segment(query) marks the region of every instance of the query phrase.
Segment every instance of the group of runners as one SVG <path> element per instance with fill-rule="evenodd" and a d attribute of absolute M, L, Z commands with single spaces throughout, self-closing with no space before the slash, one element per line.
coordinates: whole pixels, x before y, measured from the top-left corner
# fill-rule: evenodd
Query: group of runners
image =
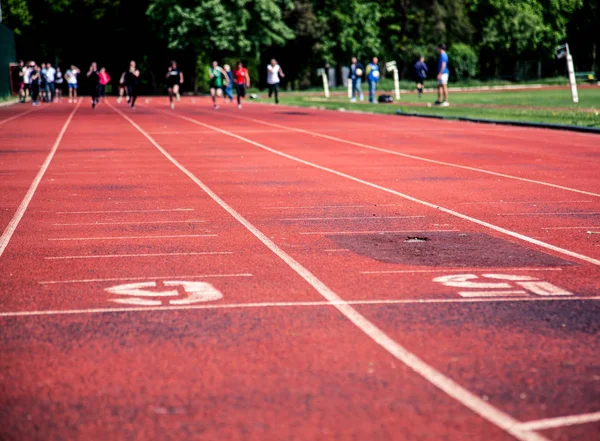
<path fill-rule="evenodd" d="M 57 102 L 61 100 L 63 85 L 67 84 L 70 102 L 78 103 L 79 77 L 81 70 L 72 64 L 64 74 L 59 67 L 54 68 L 50 63 L 43 63 L 39 67 L 34 61 L 26 63 L 21 61 L 17 70 L 20 87 L 19 92 L 20 101 L 25 103 L 28 96 L 34 106 L 39 106 L 41 102 Z M 210 94 L 212 98 L 214 109 L 219 109 L 218 98 L 222 98 L 223 102 L 234 102 L 234 88 L 237 99 L 238 108 L 242 109 L 242 101 L 246 98 L 247 90 L 251 85 L 251 80 L 249 72 L 242 62 L 238 62 L 234 70 L 226 63 L 222 68 L 217 61 L 213 61 L 209 69 Z M 92 62 L 86 74 L 93 109 L 106 97 L 106 88 L 112 79 L 104 67 L 99 68 L 97 62 Z M 121 103 L 124 97 L 133 110 L 138 96 L 140 73 L 135 61 L 131 61 L 128 69 L 121 74 L 119 81 L 119 95 L 116 102 Z M 165 76 L 168 92 L 170 107 L 174 109 L 176 101 L 180 101 L 180 89 L 184 81 L 184 76 L 176 61 L 171 61 Z M 269 91 L 269 99 L 274 95 L 275 103 L 279 103 L 279 87 L 281 80 L 285 75 L 276 60 L 272 59 L 267 68 L 267 80 Z"/>

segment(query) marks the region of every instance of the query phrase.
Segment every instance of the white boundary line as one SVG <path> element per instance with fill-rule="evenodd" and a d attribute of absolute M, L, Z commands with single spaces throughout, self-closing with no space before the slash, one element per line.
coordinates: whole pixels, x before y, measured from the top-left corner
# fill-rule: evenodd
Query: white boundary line
<path fill-rule="evenodd" d="M 567 216 L 576 215 L 596 215 L 600 214 L 600 212 L 523 212 L 521 213 L 502 213 L 497 216 L 562 216 L 569 215 Z"/>
<path fill-rule="evenodd" d="M 195 211 L 191 208 L 177 208 L 175 209 L 168 209 L 146 210 L 116 210 L 94 211 L 67 211 L 55 212 L 55 214 L 61 214 L 59 215 L 68 214 L 91 214 L 114 213 L 139 213 L 162 212 L 182 212 Z"/>
<path fill-rule="evenodd" d="M 80 283 L 91 283 L 110 282 L 119 281 L 152 280 L 169 280 L 167 279 L 179 280 L 205 278 L 218 278 L 241 277 L 252 277 L 252 274 L 248 273 L 241 273 L 237 274 L 216 274 L 194 275 L 172 276 L 155 276 L 133 277 L 110 278 L 98 279 L 61 280 L 57 281 L 42 281 L 37 284 L 44 285 L 67 284 Z"/>
<path fill-rule="evenodd" d="M 224 255 L 233 254 L 233 252 L 225 251 L 221 252 L 187 252 L 165 253 L 137 254 L 122 254 L 100 255 L 90 255 L 68 256 L 52 256 L 46 257 L 43 259 L 50 260 L 84 259 L 114 258 L 141 257 L 182 256 L 205 255 Z"/>
<path fill-rule="evenodd" d="M 457 272 L 495 272 L 504 271 L 508 272 L 515 271 L 562 271 L 562 268 L 490 268 L 470 268 L 465 268 L 447 269 L 425 270 L 393 270 L 371 271 L 363 271 L 359 274 L 368 275 L 391 274 L 400 274 L 423 273 L 433 273 L 448 272 L 452 273 Z"/>
<path fill-rule="evenodd" d="M 174 165 L 178 168 L 194 182 L 218 204 L 309 284 L 351 322 L 375 342 L 392 355 L 428 381 L 478 415 L 509 433 L 521 441 L 547 441 L 546 438 L 533 432 L 524 430 L 518 428 L 518 421 L 483 400 L 429 365 L 396 342 L 342 299 L 307 269 L 280 248 L 270 239 L 236 211 L 174 158 L 138 125 L 121 111 L 108 104 L 114 110 L 130 123 Z M 227 131 L 217 131 L 230 135 Z"/>
<path fill-rule="evenodd" d="M 335 220 L 375 220 L 398 219 L 405 219 L 424 218 L 427 216 L 364 216 L 359 217 L 323 217 L 301 218 L 283 218 L 278 220 L 283 221 L 296 221 L 300 222 L 305 221 L 312 221 Z"/>
<path fill-rule="evenodd" d="M 140 239 L 151 239 L 174 238 L 181 238 L 204 237 L 216 237 L 218 234 L 200 234 L 196 235 L 172 235 L 150 236 L 135 236 L 113 237 L 95 237 L 73 238 L 52 238 L 46 239 L 49 241 L 75 241 L 98 240 L 117 240 Z"/>
<path fill-rule="evenodd" d="M 600 197 L 600 194 L 572 188 L 542 181 L 525 178 L 468 166 L 441 161 L 431 159 L 373 146 L 343 139 L 311 131 L 283 125 L 268 122 L 253 118 L 242 117 L 237 115 L 229 114 L 227 115 L 234 118 L 250 121 L 274 127 L 281 128 L 322 138 L 359 147 L 403 157 L 415 160 L 427 162 L 487 174 L 520 181 L 542 185 L 559 189 L 592 196 Z M 182 117 L 180 115 L 175 116 Z"/>
<path fill-rule="evenodd" d="M 393 231 L 387 230 L 383 231 L 377 230 L 371 230 L 369 231 L 328 231 L 306 232 L 300 232 L 299 235 L 326 235 L 324 234 L 335 235 L 337 234 L 342 235 L 348 235 L 373 234 L 401 234 L 412 233 L 425 234 L 433 232 L 457 232 L 460 230 L 409 230 Z"/>
<path fill-rule="evenodd" d="M 0 125 L 2 125 L 18 118 L 25 115 L 33 112 L 39 109 L 31 109 L 26 111 L 8 118 L 4 119 L 5 120 L 0 120 Z"/>
<path fill-rule="evenodd" d="M 548 429 L 596 422 L 600 421 L 600 412 L 599 412 L 585 414 L 568 416 L 531 421 L 522 424 L 519 426 L 525 430 L 544 430 Z"/>
<path fill-rule="evenodd" d="M 40 316 L 47 315 L 59 315 L 130 312 L 162 312 L 185 310 L 243 309 L 248 308 L 308 307 L 313 306 L 334 306 L 338 304 L 344 304 L 361 306 L 378 305 L 399 305 L 403 304 L 414 305 L 457 303 L 496 303 L 500 302 L 509 303 L 536 302 L 577 301 L 599 301 L 600 297 L 563 297 L 549 298 L 545 297 L 499 298 L 472 299 L 468 298 L 447 299 L 381 300 L 354 300 L 337 302 L 329 301 L 270 302 L 213 304 L 208 304 L 177 306 L 135 307 L 111 308 L 100 308 L 65 310 L 19 311 L 0 312 L 0 317 Z M 531 423 L 519 423 L 523 425 Z"/>
<path fill-rule="evenodd" d="M 0 257 L 2 256 L 7 246 L 20 222 L 32 199 L 61 142 L 64 135 L 75 113 L 80 107 L 82 100 L 80 100 L 69 115 L 48 155 L 39 170 L 13 217 L 6 227 L 0 239 Z"/>
<path fill-rule="evenodd" d="M 583 255 L 542 241 L 492 224 L 470 216 L 437 205 L 382 186 L 327 167 L 322 166 L 279 151 L 226 130 L 218 128 L 178 114 L 169 114 L 175 117 L 185 120 L 204 127 L 210 128 L 223 134 L 240 140 L 269 152 L 306 165 L 347 179 L 400 197 L 436 210 L 484 227 L 509 236 L 570 257 L 600 266 L 600 260 Z"/>
<path fill-rule="evenodd" d="M 546 230 L 561 230 L 580 229 L 591 229 L 600 228 L 600 226 L 578 226 L 576 227 L 542 227 L 539 229 Z"/>
<path fill-rule="evenodd" d="M 293 206 L 271 207 L 261 207 L 266 210 L 301 209 L 316 209 L 339 208 L 365 208 L 388 207 L 399 206 L 402 204 L 373 204 L 369 205 L 334 205 L 312 206 Z"/>
<path fill-rule="evenodd" d="M 118 225 L 135 225 L 158 224 L 165 224 L 188 223 L 206 223 L 206 220 L 167 220 L 163 221 L 153 221 L 131 222 L 99 222 L 77 223 L 55 223 L 51 226 L 95 226 Z"/>

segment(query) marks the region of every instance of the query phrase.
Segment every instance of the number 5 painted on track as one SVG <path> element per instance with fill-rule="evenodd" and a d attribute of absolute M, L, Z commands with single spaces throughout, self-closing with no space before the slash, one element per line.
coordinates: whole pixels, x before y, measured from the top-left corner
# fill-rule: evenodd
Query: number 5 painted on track
<path fill-rule="evenodd" d="M 105 289 L 108 293 L 119 295 L 132 296 L 127 298 L 110 299 L 110 301 L 123 304 L 127 304 L 151 306 L 159 306 L 163 304 L 162 300 L 155 298 L 168 297 L 175 297 L 179 296 L 179 292 L 176 287 L 182 287 L 188 297 L 168 300 L 170 305 L 187 305 L 195 303 L 219 300 L 223 297 L 222 293 L 209 283 L 203 282 L 175 281 L 163 281 L 164 287 L 175 287 L 175 289 L 168 289 L 161 291 L 152 291 L 147 289 L 152 288 L 157 288 L 156 282 L 151 282 L 143 282 L 120 285 Z"/>

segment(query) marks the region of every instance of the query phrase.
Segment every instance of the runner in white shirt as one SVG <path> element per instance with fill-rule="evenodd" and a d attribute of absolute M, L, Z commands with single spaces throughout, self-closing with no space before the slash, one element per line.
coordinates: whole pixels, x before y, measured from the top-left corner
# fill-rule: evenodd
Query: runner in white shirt
<path fill-rule="evenodd" d="M 270 63 L 267 67 L 267 80 L 269 91 L 269 97 L 270 99 L 274 92 L 275 99 L 275 103 L 278 104 L 279 102 L 278 97 L 278 93 L 280 81 L 280 77 L 284 78 L 285 76 L 280 66 L 275 59 L 272 59 Z"/>
<path fill-rule="evenodd" d="M 25 96 L 28 96 L 27 95 L 31 97 L 31 76 L 33 72 L 33 67 L 35 64 L 34 62 L 30 61 L 23 71 L 23 79 L 25 92 Z"/>
<path fill-rule="evenodd" d="M 75 65 L 71 65 L 70 69 L 67 70 L 65 74 L 65 78 L 67 82 L 69 90 L 69 103 L 73 102 L 77 103 L 77 92 L 78 84 L 77 75 L 81 72 Z"/>

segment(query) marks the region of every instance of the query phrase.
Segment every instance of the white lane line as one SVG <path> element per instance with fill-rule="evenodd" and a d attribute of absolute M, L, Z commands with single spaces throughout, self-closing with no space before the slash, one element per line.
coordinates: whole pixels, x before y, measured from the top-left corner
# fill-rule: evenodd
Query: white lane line
<path fill-rule="evenodd" d="M 117 240 L 140 239 L 152 239 L 175 238 L 181 238 L 204 237 L 216 237 L 218 234 L 199 234 L 195 235 L 172 235 L 150 236 L 135 236 L 113 237 L 92 237 L 70 238 L 52 238 L 46 239 L 49 241 L 75 241 L 98 240 Z"/>
<path fill-rule="evenodd" d="M 539 229 L 548 230 L 561 230 L 580 229 L 591 229 L 600 228 L 600 226 L 579 226 L 575 227 L 543 227 Z"/>
<path fill-rule="evenodd" d="M 284 218 L 279 221 L 311 221 L 334 220 L 373 220 L 396 219 L 426 218 L 423 216 L 384 216 L 380 217 L 372 216 L 362 216 L 360 217 L 325 217 L 303 218 Z"/>
<path fill-rule="evenodd" d="M 338 304 L 345 304 L 361 306 L 380 305 L 400 305 L 404 304 L 413 305 L 465 303 L 494 303 L 553 302 L 576 301 L 600 301 L 600 296 L 590 297 L 574 296 L 572 297 L 547 297 L 493 298 L 471 299 L 467 298 L 447 299 L 395 299 L 373 300 L 353 300 L 338 302 L 330 301 L 267 302 L 218 304 L 208 304 L 181 306 L 128 307 L 118 308 L 103 308 L 60 310 L 16 311 L 0 312 L 0 317 L 36 316 L 51 315 L 110 313 L 137 312 L 163 312 L 184 310 L 229 309 L 264 308 L 325 306 L 329 307 Z M 521 423 L 522 426 L 530 423 Z"/>
<path fill-rule="evenodd" d="M 0 121 L 0 125 L 2 125 L 18 118 L 37 110 L 38 109 L 32 109 L 21 113 Z"/>
<path fill-rule="evenodd" d="M 166 280 L 168 279 L 177 280 L 211 278 L 220 278 L 243 277 L 252 277 L 252 274 L 248 273 L 240 273 L 238 274 L 215 274 L 172 276 L 157 276 L 135 277 L 109 278 L 89 279 L 48 281 L 41 281 L 37 284 L 44 285 L 64 284 L 85 283 L 95 283 L 119 281 L 152 280 Z"/>
<path fill-rule="evenodd" d="M 233 254 L 233 252 L 223 251 L 225 252 L 191 252 L 169 253 L 162 253 L 140 254 L 122 254 L 100 255 L 90 255 L 68 256 L 52 256 L 46 257 L 43 259 L 50 260 L 57 260 L 80 259 L 90 259 L 113 258 L 143 257 L 179 256 L 209 255 L 226 255 Z"/>
<path fill-rule="evenodd" d="M 600 421 L 600 412 L 593 413 L 551 418 L 526 422 L 519 425 L 524 430 L 544 430 L 554 428 L 577 425 Z"/>
<path fill-rule="evenodd" d="M 310 206 L 293 206 L 271 207 L 261 207 L 267 210 L 292 209 L 290 210 L 297 209 L 310 209 L 333 208 L 365 208 L 386 207 L 390 207 L 401 206 L 401 204 L 372 204 L 368 205 L 332 205 Z"/>
<path fill-rule="evenodd" d="M 424 234 L 432 232 L 456 232 L 460 230 L 437 230 L 417 231 L 413 230 L 391 231 L 384 231 L 374 230 L 372 231 L 330 231 L 308 232 L 301 232 L 298 234 L 305 235 L 324 235 L 328 234 L 332 235 L 337 234 L 341 235 L 366 234 L 400 234 L 415 233 Z"/>
<path fill-rule="evenodd" d="M 177 208 L 175 209 L 168 209 L 146 210 L 114 210 L 92 211 L 67 211 L 55 212 L 55 214 L 90 214 L 113 213 L 140 213 L 163 212 L 182 212 L 195 211 L 191 208 Z"/>
<path fill-rule="evenodd" d="M 206 124 L 200 122 L 190 118 L 176 114 L 170 114 L 173 116 L 214 130 L 262 149 L 294 161 L 347 179 L 400 197 L 405 199 L 453 216 L 518 239 L 589 263 L 600 266 L 600 260 L 583 255 L 542 241 L 495 225 L 441 206 L 422 200 L 400 192 L 353 176 L 342 172 L 307 161 L 271 148 L 259 143 L 225 130 Z"/>
<path fill-rule="evenodd" d="M 133 225 L 156 224 L 164 224 L 187 223 L 204 223 L 208 221 L 204 220 L 189 220 L 171 221 L 167 220 L 165 221 L 153 221 L 131 222 L 100 222 L 78 223 L 55 223 L 51 225 L 56 226 L 91 226 L 114 225 Z"/>
<path fill-rule="evenodd" d="M 522 441 L 547 441 L 546 438 L 532 432 L 522 430 L 517 428 L 519 422 L 480 398 L 441 373 L 396 342 L 342 299 L 307 269 L 289 255 L 245 218 L 235 210 L 174 158 L 137 124 L 121 111 L 108 104 L 114 110 L 127 120 L 173 164 L 194 182 L 218 204 L 309 284 L 351 322 L 376 343 L 396 358 L 428 381 L 478 415 L 496 425 Z"/>
<path fill-rule="evenodd" d="M 363 148 L 390 154 L 415 160 L 462 169 L 525 182 L 551 187 L 582 194 L 598 197 L 600 197 L 600 194 L 568 187 L 543 181 L 535 180 L 516 176 L 458 164 L 435 160 L 423 157 L 413 155 L 360 143 L 332 136 L 310 131 L 282 125 L 268 122 L 252 118 L 243 117 L 231 114 L 230 116 L 234 118 L 246 120 L 274 127 L 281 128 L 322 138 Z M 185 117 L 178 115 L 178 117 L 185 118 Z"/>
<path fill-rule="evenodd" d="M 493 201 L 471 202 L 463 202 L 459 204 L 464 205 L 470 205 L 493 204 L 530 204 L 535 205 L 539 204 L 541 205 L 546 204 L 569 203 L 591 203 L 595 201 L 588 200 L 556 201 L 547 200 L 545 201 Z"/>
<path fill-rule="evenodd" d="M 451 273 L 458 272 L 471 272 L 475 271 L 480 272 L 486 271 L 484 272 L 511 271 L 562 271 L 564 268 L 527 268 L 520 267 L 516 268 L 466 268 L 446 269 L 424 270 L 393 270 L 371 271 L 363 271 L 359 274 L 371 275 L 384 274 L 400 274 L 423 273 L 436 273 L 447 272 Z"/>
<path fill-rule="evenodd" d="M 6 227 L 0 239 L 0 257 L 1 257 L 20 222 L 32 199 L 44 175 L 50 164 L 69 125 L 76 111 L 78 110 L 82 100 L 77 104 L 69 115 L 48 155 L 43 163 L 24 197 L 11 220 Z"/>
<path fill-rule="evenodd" d="M 553 215 L 551 216 L 570 215 L 596 215 L 600 214 L 600 212 L 525 212 L 523 213 L 511 213 L 497 214 L 500 216 L 546 216 Z"/>

